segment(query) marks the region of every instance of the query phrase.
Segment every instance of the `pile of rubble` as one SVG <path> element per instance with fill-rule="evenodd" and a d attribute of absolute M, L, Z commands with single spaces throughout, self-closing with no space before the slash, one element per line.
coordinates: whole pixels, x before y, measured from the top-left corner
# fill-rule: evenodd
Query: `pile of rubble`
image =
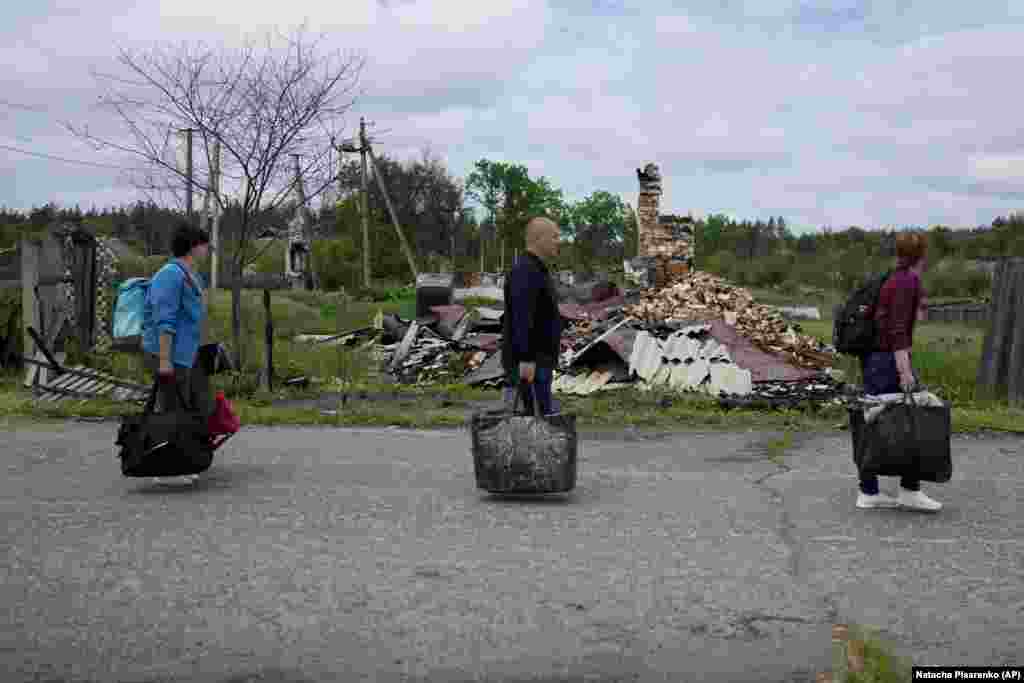
<path fill-rule="evenodd" d="M 627 314 L 644 321 L 668 321 L 708 316 L 720 317 L 764 352 L 782 354 L 799 367 L 823 369 L 831 366 L 835 358 L 815 338 L 797 333 L 794 329 L 775 308 L 756 303 L 748 289 L 733 286 L 723 279 L 707 273 L 695 272 L 661 290 L 649 290 L 640 303 L 627 309 Z"/>
<path fill-rule="evenodd" d="M 827 373 L 834 359 L 830 349 L 787 323 L 777 310 L 755 303 L 749 292 L 714 276 L 697 271 L 662 289 L 622 294 L 613 289 L 594 288 L 600 301 L 566 301 L 560 304 L 564 325 L 561 356 L 555 377 L 555 392 L 580 395 L 631 386 L 703 393 L 734 405 L 764 402 L 777 406 L 810 401 L 818 403 L 839 398 L 842 386 Z M 500 350 L 503 311 L 498 308 L 469 308 L 455 303 L 427 306 L 428 313 L 408 322 L 394 315 L 379 316 L 372 327 L 315 341 L 320 343 L 373 344 L 384 369 L 397 382 L 408 384 L 464 383 L 475 386 L 500 387 L 505 379 Z"/>

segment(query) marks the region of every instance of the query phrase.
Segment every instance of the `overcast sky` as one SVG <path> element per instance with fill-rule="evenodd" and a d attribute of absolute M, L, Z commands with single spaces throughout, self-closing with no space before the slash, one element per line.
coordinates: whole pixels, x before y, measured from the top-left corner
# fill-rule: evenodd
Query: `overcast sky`
<path fill-rule="evenodd" d="M 662 212 L 726 213 L 742 219 L 783 215 L 793 227 L 976 226 L 1024 207 L 1024 95 L 1019 78 L 1024 69 L 1024 2 L 975 0 L 971 2 L 820 0 L 318 0 L 276 2 L 229 0 L 28 0 L 0 6 L 0 145 L 78 160 L 117 164 L 116 154 L 96 152 L 63 130 L 64 119 L 104 126 L 92 105 L 100 93 L 89 69 L 112 70 L 116 47 L 199 39 L 234 45 L 246 34 L 308 21 L 311 30 L 326 31 L 338 47 L 360 51 L 367 59 L 361 98 L 348 123 L 353 128 L 362 114 L 383 129 L 378 152 L 415 159 L 427 145 L 461 178 L 479 158 L 524 163 L 534 175 L 546 175 L 572 199 L 606 189 L 637 205 L 636 167 L 658 162 L 665 179 Z M 85 208 L 132 202 L 137 197 L 115 170 L 34 158 L 0 147 L 0 205 L 21 209 L 51 201 Z"/>

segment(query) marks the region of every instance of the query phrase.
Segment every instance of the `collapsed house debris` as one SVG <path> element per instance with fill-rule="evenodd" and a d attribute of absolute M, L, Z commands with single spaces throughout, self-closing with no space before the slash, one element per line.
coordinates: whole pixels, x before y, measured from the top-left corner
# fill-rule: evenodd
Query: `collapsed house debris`
<path fill-rule="evenodd" d="M 714 276 L 694 271 L 661 290 L 619 293 L 602 301 L 572 300 L 559 303 L 564 325 L 561 355 L 553 389 L 560 394 L 582 395 L 632 386 L 698 393 L 720 398 L 724 405 L 792 405 L 808 401 L 820 403 L 840 396 L 841 384 L 829 373 L 833 356 L 828 347 L 800 333 L 774 309 L 754 303 L 748 292 Z M 398 383 L 417 385 L 458 383 L 487 388 L 500 388 L 505 376 L 500 349 L 503 310 L 496 306 L 471 308 L 455 303 L 429 307 L 427 314 L 408 321 L 394 315 L 380 315 L 373 326 L 336 335 L 304 335 L 301 339 L 310 343 L 374 346 L 385 372 Z"/>
<path fill-rule="evenodd" d="M 642 320 L 655 321 L 683 319 L 695 316 L 721 317 L 728 326 L 733 327 L 756 346 L 766 352 L 782 354 L 799 367 L 823 369 L 831 366 L 834 356 L 815 338 L 800 334 L 772 307 L 756 303 L 748 290 L 732 286 L 723 279 L 707 273 L 695 272 L 661 290 L 648 292 L 641 303 L 630 308 L 627 313 Z"/>
<path fill-rule="evenodd" d="M 626 278 L 639 289 L 622 292 L 604 277 L 581 278 L 565 271 L 557 274 L 563 330 L 561 354 L 553 388 L 556 393 L 582 395 L 631 386 L 712 395 L 728 406 L 751 405 L 790 406 L 806 402 L 838 401 L 843 387 L 831 371 L 835 357 L 831 348 L 800 332 L 799 324 L 788 322 L 780 309 L 756 303 L 749 291 L 710 274 L 693 270 L 693 233 L 691 220 L 658 215 L 662 178 L 656 165 L 649 164 L 637 173 L 641 186 L 638 216 L 639 256 L 624 263 Z M 500 348 L 503 311 L 498 307 L 469 307 L 459 304 L 486 287 L 495 300 L 502 298 L 501 279 L 461 273 L 456 276 L 421 274 L 417 282 L 417 318 L 408 322 L 394 315 L 379 316 L 372 328 L 321 339 L 319 343 L 359 344 L 359 340 L 381 338 L 376 348 L 386 373 L 398 382 L 410 384 L 457 383 L 490 388 L 501 387 L 505 377 Z M 784 311 L 788 317 L 816 317 L 807 311 Z M 456 291 L 456 283 L 473 289 Z"/>

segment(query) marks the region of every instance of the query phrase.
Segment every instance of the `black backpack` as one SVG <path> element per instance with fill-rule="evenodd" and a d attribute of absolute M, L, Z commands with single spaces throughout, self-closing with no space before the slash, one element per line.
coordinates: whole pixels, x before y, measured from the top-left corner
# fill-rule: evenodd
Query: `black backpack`
<path fill-rule="evenodd" d="M 837 307 L 834 315 L 833 345 L 838 353 L 860 357 L 876 349 L 877 327 L 874 316 L 880 292 L 892 271 L 888 271 L 874 276 L 855 290 L 845 303 Z"/>

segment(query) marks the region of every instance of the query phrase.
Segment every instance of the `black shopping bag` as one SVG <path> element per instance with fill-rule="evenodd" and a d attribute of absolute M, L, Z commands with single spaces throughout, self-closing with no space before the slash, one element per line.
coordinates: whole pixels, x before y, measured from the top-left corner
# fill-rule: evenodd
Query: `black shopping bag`
<path fill-rule="evenodd" d="M 534 415 L 529 415 L 518 411 L 526 387 L 526 383 L 520 383 L 514 403 L 499 410 L 476 413 L 471 418 L 472 449 L 477 487 L 492 493 L 559 493 L 571 491 L 576 483 L 578 445 L 575 414 L 540 415 L 539 401 L 533 396 Z"/>
<path fill-rule="evenodd" d="M 121 473 L 128 477 L 168 477 L 198 474 L 208 469 L 211 465 L 216 446 L 211 438 L 207 417 L 185 402 L 180 386 L 176 385 L 178 396 L 177 410 L 155 414 L 154 409 L 159 386 L 159 376 L 154 383 L 153 390 L 141 414 L 123 417 L 115 443 L 120 447 Z"/>
<path fill-rule="evenodd" d="M 211 343 L 200 346 L 197 352 L 196 364 L 208 376 L 213 376 L 226 371 L 235 370 L 231 357 L 224 345 L 220 343 Z"/>
<path fill-rule="evenodd" d="M 853 405 L 849 411 L 854 451 L 854 461 L 862 475 L 886 476 L 910 476 L 926 482 L 947 483 L 952 477 L 951 443 L 951 407 L 947 401 L 941 406 L 920 405 L 916 402 L 912 394 L 907 393 L 903 402 L 888 403 L 871 422 L 864 422 L 863 406 Z"/>

